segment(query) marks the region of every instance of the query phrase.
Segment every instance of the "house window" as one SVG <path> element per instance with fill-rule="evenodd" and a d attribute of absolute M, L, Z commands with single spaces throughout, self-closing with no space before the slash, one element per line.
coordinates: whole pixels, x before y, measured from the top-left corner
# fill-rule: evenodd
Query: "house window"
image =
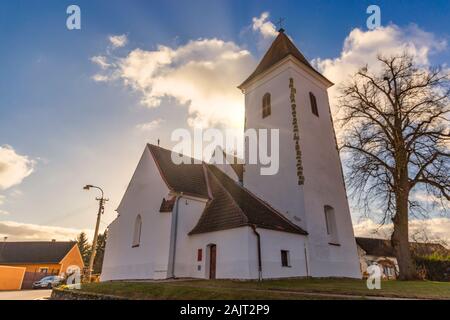
<path fill-rule="evenodd" d="M 40 268 L 39 271 L 41 273 L 48 273 L 48 268 Z"/>
<path fill-rule="evenodd" d="M 326 229 L 330 244 L 338 244 L 338 240 L 337 231 L 336 221 L 334 209 L 333 207 L 327 205 L 325 206 L 324 207 L 324 213 L 325 217 Z"/>
<path fill-rule="evenodd" d="M 282 267 L 290 267 L 290 260 L 289 251 L 287 250 L 281 250 L 281 261 Z"/>
<path fill-rule="evenodd" d="M 138 215 L 136 218 L 134 228 L 133 240 L 133 244 L 132 247 L 138 247 L 140 244 L 141 233 L 142 225 L 142 220 L 141 215 Z"/>
<path fill-rule="evenodd" d="M 202 249 L 198 249 L 197 254 L 197 260 L 198 262 L 202 261 Z"/>
<path fill-rule="evenodd" d="M 311 92 L 309 93 L 310 99 L 311 109 L 312 113 L 318 117 L 319 117 L 317 102 L 315 95 Z"/>
<path fill-rule="evenodd" d="M 266 93 L 263 97 L 262 108 L 262 117 L 265 118 L 271 115 L 271 97 L 270 93 Z"/>

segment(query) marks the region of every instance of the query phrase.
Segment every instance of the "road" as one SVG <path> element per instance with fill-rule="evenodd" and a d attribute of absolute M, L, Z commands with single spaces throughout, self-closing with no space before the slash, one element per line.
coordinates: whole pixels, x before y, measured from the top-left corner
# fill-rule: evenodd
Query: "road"
<path fill-rule="evenodd" d="M 23 290 L 21 291 L 0 291 L 0 300 L 36 300 L 47 299 L 50 297 L 52 290 Z"/>

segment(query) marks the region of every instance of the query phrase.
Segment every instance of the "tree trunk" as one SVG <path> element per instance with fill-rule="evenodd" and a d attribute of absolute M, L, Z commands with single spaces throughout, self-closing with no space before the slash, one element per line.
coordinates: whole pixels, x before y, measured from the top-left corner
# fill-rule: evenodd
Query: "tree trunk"
<path fill-rule="evenodd" d="M 404 189 L 397 197 L 396 208 L 396 213 L 393 220 L 394 226 L 394 230 L 391 238 L 391 242 L 395 252 L 399 268 L 399 280 L 410 280 L 417 279 L 417 275 L 415 265 L 411 256 L 409 243 L 408 222 L 408 196 Z"/>

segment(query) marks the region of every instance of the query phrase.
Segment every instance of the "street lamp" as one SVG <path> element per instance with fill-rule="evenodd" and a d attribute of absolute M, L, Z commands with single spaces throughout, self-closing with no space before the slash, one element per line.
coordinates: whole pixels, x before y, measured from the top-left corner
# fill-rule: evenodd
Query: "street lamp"
<path fill-rule="evenodd" d="M 105 202 L 109 200 L 104 198 L 104 194 L 103 189 L 97 186 L 91 185 L 87 185 L 82 188 L 85 190 L 90 190 L 92 187 L 101 191 L 101 197 L 95 199 L 100 202 L 99 203 L 99 207 L 98 211 L 96 224 L 93 241 L 91 254 L 89 264 L 88 277 L 88 281 L 91 282 L 91 279 L 93 268 L 95 258 L 97 249 L 97 244 L 99 227 L 101 218 L 101 216 L 104 212 L 104 206 Z"/>

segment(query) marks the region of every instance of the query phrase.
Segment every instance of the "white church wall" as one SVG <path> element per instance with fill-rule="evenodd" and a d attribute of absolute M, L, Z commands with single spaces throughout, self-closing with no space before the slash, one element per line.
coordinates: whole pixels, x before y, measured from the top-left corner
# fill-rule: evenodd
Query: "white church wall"
<path fill-rule="evenodd" d="M 263 279 L 290 277 L 300 277 L 307 276 L 307 271 L 305 255 L 305 236 L 296 234 L 288 233 L 265 229 L 257 228 L 257 232 L 260 234 L 261 244 L 262 271 Z M 251 276 L 252 279 L 258 279 L 257 241 L 256 235 L 251 231 L 249 239 L 249 249 L 250 253 L 249 257 Z M 281 250 L 285 250 L 289 252 L 289 266 L 283 268 L 281 258 Z"/>
<path fill-rule="evenodd" d="M 246 165 L 244 179 L 244 183 L 247 188 L 276 208 L 294 222 L 308 231 L 308 251 L 311 275 L 319 277 L 332 276 L 361 277 L 350 214 L 341 172 L 340 161 L 336 148 L 330 116 L 327 90 L 325 86 L 293 60 L 288 58 L 261 78 L 246 88 L 246 128 L 280 128 L 280 169 L 277 175 L 269 176 L 262 176 L 257 165 Z M 295 145 L 293 138 L 293 132 L 289 82 L 292 76 L 296 93 L 296 107 L 300 136 L 303 172 L 305 179 L 304 185 L 298 185 Z M 325 204 L 334 208 L 337 233 L 337 239 L 331 239 L 327 233 L 324 210 Z M 263 120 L 262 116 L 262 97 L 267 92 L 271 93 L 271 115 Z M 309 92 L 313 92 L 316 97 L 319 111 L 319 118 L 311 112 Z M 328 244 L 336 241 L 338 246 Z"/>
<path fill-rule="evenodd" d="M 162 199 L 168 195 L 169 191 L 162 178 L 148 148 L 146 148 L 122 200 L 118 209 L 119 216 L 111 225 L 107 243 L 103 268 L 101 277 L 102 281 L 126 279 L 155 279 L 167 277 L 167 272 L 171 218 L 171 213 L 163 213 L 159 212 Z M 139 246 L 132 249 L 135 219 L 139 213 L 142 219 L 141 237 Z"/>
<path fill-rule="evenodd" d="M 297 92 L 296 97 L 299 123 L 303 170 L 305 178 L 304 191 L 306 219 L 309 235 L 308 239 L 311 259 L 310 263 L 313 276 L 334 276 L 361 277 L 351 219 L 340 163 L 340 159 L 336 147 L 332 122 L 330 116 L 328 95 L 325 87 L 313 77 L 291 63 L 293 67 L 291 72 Z M 337 235 L 331 239 L 327 232 L 324 208 L 326 205 L 331 206 L 334 210 Z M 315 95 L 319 113 L 319 118 L 312 113 L 309 93 L 311 92 Z"/>
<path fill-rule="evenodd" d="M 292 221 L 302 227 L 306 227 L 302 188 L 298 183 L 298 179 L 296 175 L 296 167 L 295 144 L 293 138 L 291 108 L 289 99 L 290 95 L 289 82 L 290 75 L 287 66 L 282 66 L 266 77 L 246 89 L 245 103 L 246 105 L 246 128 L 265 129 L 279 129 L 280 140 L 279 149 L 279 172 L 275 175 L 261 175 L 259 165 L 245 165 L 244 178 L 244 186 L 255 194 L 269 203 Z M 262 100 L 265 93 L 271 93 L 271 115 L 263 119 L 262 116 Z"/>
<path fill-rule="evenodd" d="M 245 227 L 193 235 L 187 235 L 193 229 L 201 215 L 205 204 L 198 201 L 184 199 L 180 204 L 180 212 L 178 224 L 175 276 L 181 278 L 185 277 L 198 278 L 209 278 L 209 259 L 208 246 L 212 244 L 216 244 L 216 278 L 221 279 L 238 278 L 245 279 L 249 279 L 249 265 L 248 238 L 249 228 Z M 197 262 L 197 257 L 198 249 L 202 249 L 202 260 Z"/>
<path fill-rule="evenodd" d="M 187 234 L 194 228 L 202 214 L 206 204 L 206 200 L 200 199 L 182 197 L 179 202 L 179 206 L 176 247 L 175 266 L 175 277 L 185 277 L 202 278 L 203 267 L 201 270 L 197 270 L 197 249 L 193 245 L 192 237 Z"/>

